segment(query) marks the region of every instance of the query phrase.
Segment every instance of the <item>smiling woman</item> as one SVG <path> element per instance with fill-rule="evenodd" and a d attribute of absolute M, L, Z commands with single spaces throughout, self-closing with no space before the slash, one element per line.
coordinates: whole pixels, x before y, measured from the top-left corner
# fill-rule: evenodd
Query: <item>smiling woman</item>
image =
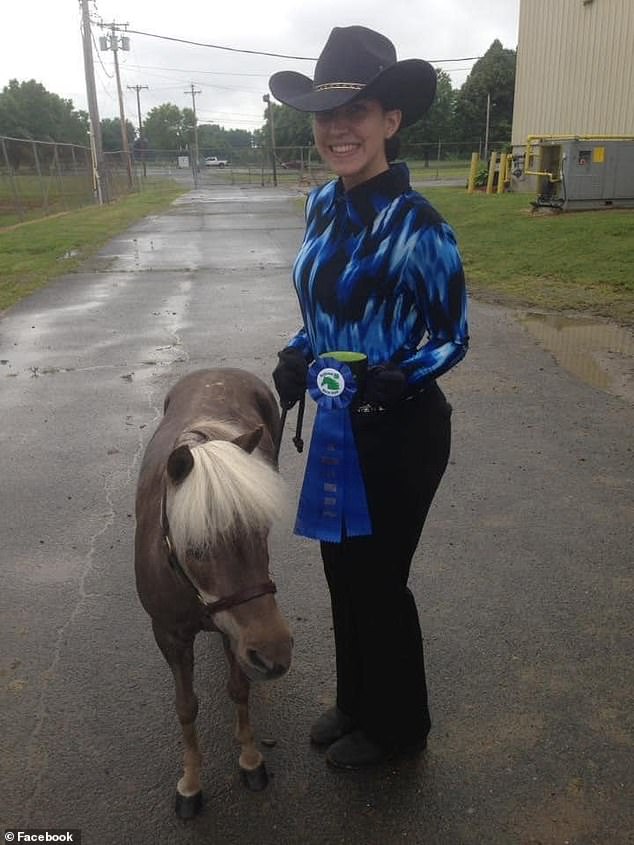
<path fill-rule="evenodd" d="M 333 29 L 316 66 L 314 80 L 290 71 L 274 74 L 269 83 L 275 97 L 290 106 L 313 115 L 317 150 L 339 178 L 311 192 L 306 205 L 306 232 L 292 274 L 305 323 L 281 352 L 273 377 L 284 409 L 302 399 L 307 386 L 318 406 L 295 532 L 319 540 L 333 611 L 337 675 L 336 704 L 317 719 L 309 733 L 314 744 L 327 747 L 326 759 L 333 767 L 350 769 L 378 763 L 393 755 L 424 750 L 430 725 L 421 633 L 414 599 L 407 586 L 411 563 L 428 511 L 447 464 L 450 445 L 450 407 L 435 380 L 465 357 L 467 346 L 466 300 L 462 264 L 452 231 L 430 204 L 411 188 L 406 164 L 391 164 L 398 129 L 421 118 L 433 101 L 437 76 L 429 63 L 418 59 L 397 61 L 394 45 L 381 34 L 360 26 Z M 325 370 L 336 376 L 337 394 L 333 399 L 323 376 Z"/>
<path fill-rule="evenodd" d="M 315 143 L 320 154 L 334 172 L 341 177 L 345 188 L 349 189 L 378 175 L 387 169 L 386 141 L 393 137 L 398 130 L 401 120 L 401 112 L 397 110 L 385 110 L 380 102 L 374 99 L 362 99 L 336 109 L 316 113 L 314 120 Z"/>

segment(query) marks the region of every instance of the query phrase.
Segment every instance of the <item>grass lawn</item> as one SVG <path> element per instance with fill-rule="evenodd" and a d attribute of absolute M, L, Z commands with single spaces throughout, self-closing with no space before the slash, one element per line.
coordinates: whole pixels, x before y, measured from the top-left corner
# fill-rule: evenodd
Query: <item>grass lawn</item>
<path fill-rule="evenodd" d="M 634 324 L 634 210 L 606 210 L 552 214 L 531 214 L 530 201 L 534 196 L 526 194 L 487 195 L 479 192 L 470 195 L 463 189 L 430 187 L 422 191 L 455 229 L 463 257 L 470 290 L 477 296 L 501 302 L 554 310 L 585 311 L 607 317 L 624 324 Z"/>
<path fill-rule="evenodd" d="M 487 195 L 479 192 L 470 195 L 462 188 L 435 188 L 431 184 L 422 190 L 455 229 L 463 256 L 470 290 L 481 299 L 556 311 L 579 311 L 601 315 L 623 324 L 634 324 L 634 211 L 609 210 L 558 214 L 531 214 L 530 194 Z M 185 189 L 171 182 L 149 185 L 145 191 L 101 208 L 91 207 L 0 231 L 0 310 L 5 309 L 61 273 L 71 271 L 114 236 L 145 215 L 162 210 Z"/>
<path fill-rule="evenodd" d="M 408 167 L 410 171 L 410 177 L 412 182 L 423 181 L 429 181 L 447 179 L 463 179 L 466 186 L 470 170 L 470 161 L 451 160 L 443 161 L 437 161 L 432 159 L 426 168 L 423 162 L 417 161 L 408 161 Z"/>
<path fill-rule="evenodd" d="M 44 285 L 49 279 L 75 269 L 89 256 L 95 253 L 110 239 L 141 218 L 164 209 L 185 190 L 172 181 L 148 185 L 142 193 L 133 194 L 102 207 L 92 206 L 17 226 L 0 230 L 0 312 Z"/>

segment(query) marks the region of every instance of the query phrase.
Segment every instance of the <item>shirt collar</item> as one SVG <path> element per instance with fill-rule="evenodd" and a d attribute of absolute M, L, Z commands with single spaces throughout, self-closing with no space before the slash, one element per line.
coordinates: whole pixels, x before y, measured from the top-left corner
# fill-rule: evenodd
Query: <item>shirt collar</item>
<path fill-rule="evenodd" d="M 369 225 L 375 217 L 397 197 L 410 188 L 409 171 L 405 163 L 390 164 L 389 169 L 347 191 L 344 189 L 342 180 L 338 179 L 335 185 L 334 203 L 345 203 L 350 221 L 364 227 Z"/>

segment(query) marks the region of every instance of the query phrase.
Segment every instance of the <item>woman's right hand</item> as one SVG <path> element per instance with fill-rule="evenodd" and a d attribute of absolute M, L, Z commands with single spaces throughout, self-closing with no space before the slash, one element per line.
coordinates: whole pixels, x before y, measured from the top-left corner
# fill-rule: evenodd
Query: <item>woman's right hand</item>
<path fill-rule="evenodd" d="M 299 350 L 292 347 L 288 347 L 277 353 L 279 361 L 272 374 L 273 380 L 280 399 L 281 406 L 285 409 L 291 409 L 295 403 L 301 399 L 306 389 L 307 383 L 308 364 L 305 357 Z"/>

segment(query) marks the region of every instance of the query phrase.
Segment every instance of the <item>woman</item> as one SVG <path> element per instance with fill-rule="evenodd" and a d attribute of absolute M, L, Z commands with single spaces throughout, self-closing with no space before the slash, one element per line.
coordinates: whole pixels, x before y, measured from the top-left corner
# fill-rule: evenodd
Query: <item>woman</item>
<path fill-rule="evenodd" d="M 407 166 L 391 163 L 398 129 L 419 119 L 432 104 L 436 85 L 436 71 L 423 60 L 397 61 L 395 49 L 387 37 L 363 27 L 334 28 L 317 62 L 314 81 L 296 72 L 276 72 L 269 84 L 277 100 L 314 116 L 315 142 L 321 157 L 339 178 L 313 191 L 307 201 L 305 237 L 294 266 L 294 281 L 305 324 L 280 353 L 273 377 L 283 407 L 289 408 L 305 394 L 309 363 L 332 350 L 343 350 L 367 358 L 367 371 L 357 368 L 358 394 L 350 407 L 349 415 L 366 494 L 371 530 L 352 537 L 344 526 L 340 540 L 320 542 L 331 599 L 336 652 L 337 686 L 336 706 L 325 712 L 310 729 L 313 743 L 327 747 L 327 761 L 337 768 L 354 769 L 425 748 L 430 725 L 421 634 L 415 602 L 407 584 L 411 562 L 428 511 L 447 464 L 450 447 L 450 407 L 435 380 L 465 357 L 467 348 L 466 297 L 461 259 L 451 229 L 429 203 L 410 187 Z"/>

